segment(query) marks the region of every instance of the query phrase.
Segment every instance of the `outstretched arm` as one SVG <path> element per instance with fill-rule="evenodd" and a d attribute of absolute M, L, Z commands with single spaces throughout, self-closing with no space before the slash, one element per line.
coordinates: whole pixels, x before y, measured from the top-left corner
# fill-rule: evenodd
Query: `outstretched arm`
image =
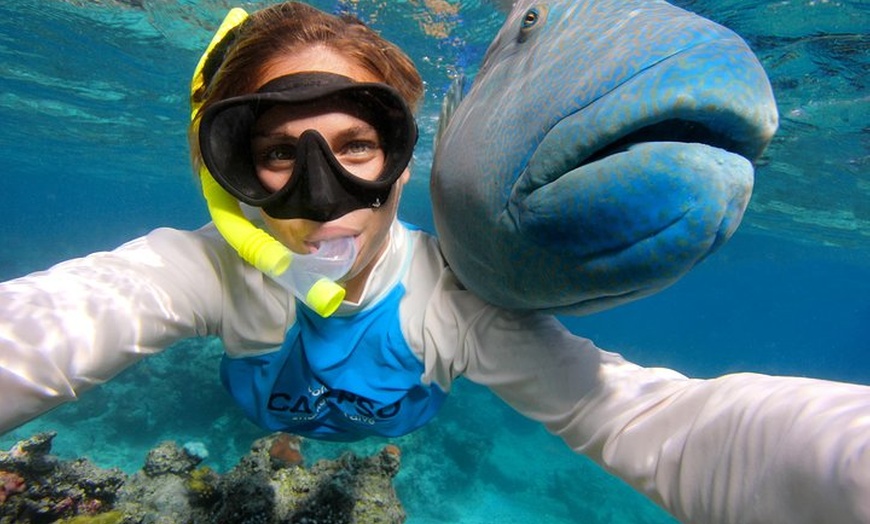
<path fill-rule="evenodd" d="M 51 269 L 0 284 L 0 434 L 68 400 L 94 385 L 104 382 L 144 356 L 155 353 L 185 337 L 209 334 L 220 314 L 221 294 L 217 257 L 203 235 L 170 230 L 159 230 L 149 235 L 133 241 L 115 250 L 61 263 Z"/>
<path fill-rule="evenodd" d="M 491 387 L 506 402 L 525 415 L 543 423 L 573 449 L 588 456 L 687 523 L 870 523 L 870 387 L 810 379 L 738 373 L 709 380 L 689 379 L 668 369 L 640 367 L 567 332 L 554 318 L 491 311 L 481 314 L 465 338 L 466 350 L 460 369 L 472 380 Z"/>

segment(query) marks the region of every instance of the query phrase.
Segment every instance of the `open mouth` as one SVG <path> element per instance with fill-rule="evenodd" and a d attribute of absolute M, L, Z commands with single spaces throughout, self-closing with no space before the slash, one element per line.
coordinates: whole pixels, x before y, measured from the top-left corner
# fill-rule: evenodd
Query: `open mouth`
<path fill-rule="evenodd" d="M 751 153 L 737 141 L 725 134 L 714 130 L 702 123 L 678 118 L 674 118 L 640 128 L 612 142 L 585 158 L 580 165 L 585 165 L 627 150 L 633 145 L 652 142 L 670 142 L 699 143 L 722 149 L 751 159 Z"/>
<path fill-rule="evenodd" d="M 321 246 L 321 242 L 317 241 L 313 242 L 305 241 L 304 244 L 306 249 L 309 254 L 315 254 L 319 251 Z"/>
<path fill-rule="evenodd" d="M 339 236 L 331 236 L 327 238 L 321 238 L 302 241 L 305 247 L 308 255 L 316 255 L 322 259 L 339 260 L 354 259 L 358 248 L 356 244 L 357 239 L 357 235 L 352 235 L 347 234 Z"/>

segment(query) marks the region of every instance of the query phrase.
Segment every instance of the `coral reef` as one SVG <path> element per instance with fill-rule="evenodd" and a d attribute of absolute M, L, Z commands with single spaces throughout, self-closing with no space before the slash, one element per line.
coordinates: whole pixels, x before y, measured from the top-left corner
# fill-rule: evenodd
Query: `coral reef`
<path fill-rule="evenodd" d="M 393 479 L 400 469 L 400 450 L 394 445 L 387 445 L 379 452 L 365 458 L 348 452 L 335 460 L 320 460 L 309 468 L 303 466 L 302 439 L 293 435 L 278 433 L 259 439 L 232 470 L 222 475 L 202 463 L 203 455 L 171 442 L 162 443 L 150 451 L 141 470 L 129 476 L 117 469 L 105 470 L 93 465 L 86 459 L 63 461 L 50 454 L 55 432 L 45 432 L 20 442 L 7 451 L 0 451 L 0 523 L 102 523 L 111 524 L 210 523 L 390 524 L 405 522 L 405 513 L 393 487 Z"/>
<path fill-rule="evenodd" d="M 9 495 L 24 491 L 25 487 L 25 481 L 21 476 L 13 472 L 0 471 L 0 503 L 5 502 Z"/>
<path fill-rule="evenodd" d="M 269 454 L 273 467 L 302 465 L 304 461 L 301 452 L 301 438 L 297 436 L 288 434 L 279 434 L 273 439 L 269 449 Z"/>
<path fill-rule="evenodd" d="M 55 522 L 61 518 L 78 515 L 93 515 L 111 509 L 116 500 L 118 490 L 124 483 L 124 475 L 119 469 L 104 470 L 94 466 L 84 459 L 62 462 L 49 454 L 54 433 L 40 433 L 15 445 L 7 452 L 0 451 L 0 471 L 4 471 L 4 500 L 0 507 L 0 523 L 42 523 Z M 18 480 L 11 489 L 9 479 L 13 477 Z"/>

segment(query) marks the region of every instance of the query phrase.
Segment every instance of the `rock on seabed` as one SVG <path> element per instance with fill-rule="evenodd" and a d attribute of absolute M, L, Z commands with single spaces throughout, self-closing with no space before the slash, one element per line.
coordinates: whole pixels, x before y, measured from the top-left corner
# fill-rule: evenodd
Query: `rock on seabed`
<path fill-rule="evenodd" d="M 229 524 L 391 524 L 405 522 L 406 515 L 392 484 L 400 466 L 400 451 L 392 444 L 370 457 L 359 457 L 349 452 L 334 460 L 322 460 L 309 467 L 304 467 L 301 451 L 302 438 L 279 432 L 255 441 L 249 451 L 229 473 L 220 474 L 201 464 L 203 459 L 173 442 L 164 442 L 150 451 L 141 470 L 128 476 L 118 469 L 100 469 L 83 458 L 63 462 L 49 453 L 56 433 L 46 431 L 20 442 L 7 451 L 0 451 L 0 524 L 38 524 L 54 522 L 74 524 L 186 524 L 214 523 Z"/>

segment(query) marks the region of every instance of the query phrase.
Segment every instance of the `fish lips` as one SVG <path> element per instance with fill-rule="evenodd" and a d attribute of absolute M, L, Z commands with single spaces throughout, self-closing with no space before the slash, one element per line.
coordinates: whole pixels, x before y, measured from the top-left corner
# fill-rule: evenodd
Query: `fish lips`
<path fill-rule="evenodd" d="M 529 189 L 545 185 L 566 173 L 590 164 L 604 160 L 610 155 L 628 152 L 634 145 L 643 143 L 674 142 L 703 144 L 741 156 L 752 162 L 758 158 L 772 138 L 778 124 L 778 116 L 772 92 L 763 69 L 740 41 L 734 43 L 730 62 L 716 61 L 710 57 L 730 50 L 720 42 L 690 48 L 632 76 L 607 93 L 565 115 L 551 127 L 537 146 L 525 169 L 523 185 Z M 739 67 L 734 65 L 734 54 L 747 55 Z"/>

